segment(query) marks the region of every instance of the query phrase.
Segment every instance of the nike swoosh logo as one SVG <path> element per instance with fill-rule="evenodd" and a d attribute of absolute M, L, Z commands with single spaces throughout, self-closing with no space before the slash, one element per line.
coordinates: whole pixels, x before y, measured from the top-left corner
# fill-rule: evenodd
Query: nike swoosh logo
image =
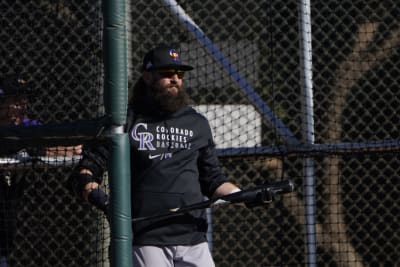
<path fill-rule="evenodd" d="M 161 156 L 161 154 L 159 154 L 153 155 L 149 154 L 149 159 L 153 159 L 157 158 Z"/>

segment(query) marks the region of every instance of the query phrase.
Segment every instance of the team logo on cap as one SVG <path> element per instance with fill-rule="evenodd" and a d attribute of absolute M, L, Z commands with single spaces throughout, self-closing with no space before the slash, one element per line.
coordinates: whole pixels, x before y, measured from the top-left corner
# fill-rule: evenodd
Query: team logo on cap
<path fill-rule="evenodd" d="M 175 49 L 171 49 L 169 52 L 169 54 L 173 60 L 173 61 L 177 62 L 180 61 L 178 51 L 177 53 Z"/>
<path fill-rule="evenodd" d="M 148 61 L 145 67 L 146 70 L 150 70 L 153 66 L 153 64 L 151 62 L 150 60 L 149 63 Z"/>

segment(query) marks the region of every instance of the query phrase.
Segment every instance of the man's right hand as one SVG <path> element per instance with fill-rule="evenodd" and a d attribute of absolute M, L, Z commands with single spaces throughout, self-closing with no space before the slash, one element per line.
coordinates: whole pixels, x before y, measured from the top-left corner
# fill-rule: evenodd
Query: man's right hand
<path fill-rule="evenodd" d="M 109 197 L 108 196 L 103 190 L 98 187 L 99 188 L 93 189 L 91 190 L 88 195 L 88 202 L 94 206 L 101 210 L 108 216 Z"/>

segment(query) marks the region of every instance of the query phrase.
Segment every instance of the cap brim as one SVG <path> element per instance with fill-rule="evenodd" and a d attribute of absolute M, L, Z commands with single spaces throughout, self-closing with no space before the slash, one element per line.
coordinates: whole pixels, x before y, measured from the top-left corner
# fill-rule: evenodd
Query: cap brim
<path fill-rule="evenodd" d="M 33 90 L 29 89 L 23 89 L 25 90 L 20 90 L 2 91 L 0 93 L 0 97 L 28 97 L 34 94 L 35 92 Z"/>
<path fill-rule="evenodd" d="M 180 65 L 174 64 L 166 64 L 164 65 L 163 65 L 151 68 L 154 70 L 165 69 L 172 68 L 170 69 L 174 69 L 186 71 L 189 71 L 194 69 L 193 67 L 189 65 L 179 64 Z"/>

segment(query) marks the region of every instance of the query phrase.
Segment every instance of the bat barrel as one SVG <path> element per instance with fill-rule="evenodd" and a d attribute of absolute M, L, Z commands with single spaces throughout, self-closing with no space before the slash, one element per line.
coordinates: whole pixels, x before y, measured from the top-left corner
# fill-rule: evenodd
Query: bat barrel
<path fill-rule="evenodd" d="M 289 193 L 294 191 L 294 185 L 293 181 L 289 180 L 284 180 L 282 181 L 274 182 L 270 184 L 269 185 L 270 190 L 276 194 L 282 194 Z"/>

